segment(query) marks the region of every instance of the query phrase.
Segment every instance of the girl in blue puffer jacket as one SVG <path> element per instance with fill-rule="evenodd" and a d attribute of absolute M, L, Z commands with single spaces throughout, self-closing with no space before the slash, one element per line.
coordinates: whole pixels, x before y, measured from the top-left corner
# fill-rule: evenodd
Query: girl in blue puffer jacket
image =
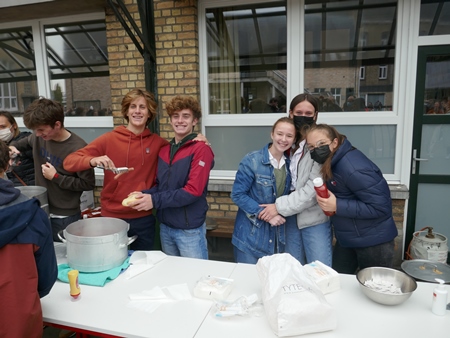
<path fill-rule="evenodd" d="M 394 240 L 398 233 L 392 214 L 392 204 L 389 187 L 379 168 L 360 151 L 353 147 L 350 142 L 333 127 L 325 124 L 319 124 L 310 128 L 307 134 L 307 144 L 312 159 L 322 165 L 321 173 L 329 191 L 329 198 L 317 197 L 318 204 L 324 211 L 335 212 L 331 219 L 337 241 L 333 251 L 333 269 L 341 273 L 354 273 L 359 269 L 375 266 L 392 267 L 395 245 Z"/>

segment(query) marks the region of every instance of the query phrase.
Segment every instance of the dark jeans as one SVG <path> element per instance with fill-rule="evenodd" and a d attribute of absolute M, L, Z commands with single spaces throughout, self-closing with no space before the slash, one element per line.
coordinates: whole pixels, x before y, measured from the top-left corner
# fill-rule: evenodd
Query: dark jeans
<path fill-rule="evenodd" d="M 375 266 L 392 268 L 394 253 L 394 247 L 395 245 L 394 240 L 388 242 L 373 246 L 361 248 L 345 248 L 340 246 L 338 242 L 336 242 L 333 252 L 333 261 L 332 268 L 340 273 L 350 274 L 354 274 L 359 270 L 369 267 Z"/>
<path fill-rule="evenodd" d="M 59 231 L 64 230 L 68 225 L 81 219 L 81 212 L 78 213 L 64 218 L 50 218 L 51 225 L 52 227 L 53 241 L 56 242 L 61 242 L 61 241 L 57 235 Z"/>
<path fill-rule="evenodd" d="M 147 251 L 153 249 L 154 240 L 155 236 L 155 225 L 156 221 L 154 215 L 131 219 L 122 219 L 130 225 L 128 233 L 129 238 L 135 235 L 139 236 L 130 246 L 130 250 L 143 250 Z"/>

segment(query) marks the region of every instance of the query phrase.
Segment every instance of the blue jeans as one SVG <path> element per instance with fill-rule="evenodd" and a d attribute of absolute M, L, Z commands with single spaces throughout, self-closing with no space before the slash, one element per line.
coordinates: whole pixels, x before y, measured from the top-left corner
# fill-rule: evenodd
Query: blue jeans
<path fill-rule="evenodd" d="M 256 264 L 259 258 L 261 258 L 262 257 L 257 257 L 250 253 L 246 253 L 240 250 L 235 246 L 233 246 L 234 256 L 236 262 L 239 263 Z"/>
<path fill-rule="evenodd" d="M 160 235 L 162 250 L 168 255 L 204 259 L 208 259 L 208 254 L 206 236 L 206 224 L 194 229 L 178 229 L 172 228 L 162 223 L 160 225 Z"/>
<path fill-rule="evenodd" d="M 358 248 L 349 248 L 341 247 L 338 242 L 335 245 L 333 253 L 333 269 L 340 273 L 351 274 L 355 274 L 360 269 L 376 266 L 392 268 L 393 262 L 395 244 L 394 240 L 374 246 Z"/>
<path fill-rule="evenodd" d="M 329 222 L 324 223 L 312 226 L 306 228 L 298 229 L 296 220 L 294 217 L 292 222 L 290 219 L 286 224 L 286 243 L 285 252 L 289 253 L 303 265 L 310 263 L 316 260 L 320 261 L 324 264 L 331 267 L 332 263 L 332 230 Z"/>
<path fill-rule="evenodd" d="M 130 250 L 143 250 L 148 251 L 153 249 L 154 240 L 155 236 L 155 227 L 156 219 L 152 214 L 144 217 L 129 219 L 122 219 L 129 224 L 128 236 L 131 237 L 137 235 L 137 240 L 130 244 Z"/>
<path fill-rule="evenodd" d="M 68 225 L 81 219 L 81 212 L 80 212 L 73 215 L 65 217 L 66 218 L 50 218 L 50 220 L 52 228 L 53 241 L 56 242 L 61 242 L 61 241 L 57 235 L 59 231 L 64 230 Z"/>

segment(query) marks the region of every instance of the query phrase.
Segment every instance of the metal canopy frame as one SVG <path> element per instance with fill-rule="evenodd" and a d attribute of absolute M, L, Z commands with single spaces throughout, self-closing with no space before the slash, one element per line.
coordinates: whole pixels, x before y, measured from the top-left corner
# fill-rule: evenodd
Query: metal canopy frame
<path fill-rule="evenodd" d="M 126 7 L 122 0 L 107 0 L 107 2 L 112 9 L 117 18 L 144 59 L 144 69 L 146 90 L 154 94 L 157 102 L 157 87 L 156 64 L 156 51 L 155 34 L 154 21 L 153 0 L 137 0 L 138 8 L 141 20 L 142 32 L 140 29 Z M 159 133 L 159 123 L 157 117 L 151 123 L 149 127 L 152 132 Z"/>

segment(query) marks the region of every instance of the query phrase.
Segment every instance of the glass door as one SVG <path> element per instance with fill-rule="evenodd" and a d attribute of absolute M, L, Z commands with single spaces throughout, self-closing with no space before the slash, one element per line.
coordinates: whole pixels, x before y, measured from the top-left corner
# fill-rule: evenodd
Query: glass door
<path fill-rule="evenodd" d="M 444 46 L 433 46 L 419 47 L 418 58 L 414 120 L 413 141 L 411 168 L 410 193 L 406 232 L 406 248 L 410 242 L 414 232 L 426 227 L 433 227 L 433 231 L 450 238 L 450 101 L 450 45 Z"/>

